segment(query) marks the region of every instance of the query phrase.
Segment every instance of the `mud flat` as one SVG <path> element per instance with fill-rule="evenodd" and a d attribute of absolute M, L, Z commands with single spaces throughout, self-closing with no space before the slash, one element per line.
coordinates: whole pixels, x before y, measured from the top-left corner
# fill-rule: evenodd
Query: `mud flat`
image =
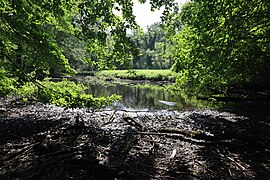
<path fill-rule="evenodd" d="M 265 113 L 258 116 L 251 112 L 238 109 L 242 113 L 236 113 L 236 108 L 227 111 L 209 110 L 179 111 L 152 111 L 128 109 L 122 109 L 95 111 L 88 109 L 71 109 L 38 103 L 26 104 L 19 103 L 16 99 L 0 99 L 0 179 L 266 179 L 270 177 L 270 159 L 269 134 L 270 130 L 269 115 Z"/>

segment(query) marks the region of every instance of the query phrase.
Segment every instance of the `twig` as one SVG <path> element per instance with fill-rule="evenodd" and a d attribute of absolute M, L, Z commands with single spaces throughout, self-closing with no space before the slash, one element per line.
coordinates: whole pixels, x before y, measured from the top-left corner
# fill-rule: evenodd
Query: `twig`
<path fill-rule="evenodd" d="M 202 167 L 203 165 L 203 168 L 210 172 L 211 172 L 211 173 L 216 175 L 216 172 L 215 172 L 207 167 L 206 165 L 197 160 L 193 161 L 201 165 Z"/>
<path fill-rule="evenodd" d="M 59 155 L 67 153 L 72 153 L 77 149 L 73 148 L 75 149 L 67 150 L 58 151 L 51 153 L 39 156 L 37 159 L 46 158 L 47 157 Z"/>
<path fill-rule="evenodd" d="M 207 142 L 203 140 L 199 140 L 191 138 L 186 137 L 186 136 L 181 134 L 165 133 L 149 132 L 136 132 L 137 134 L 146 135 L 150 135 L 163 136 L 167 136 L 171 138 L 175 138 L 190 142 L 191 142 L 199 144 L 209 144 L 213 142 Z"/>
<path fill-rule="evenodd" d="M 11 161 L 12 160 L 23 153 L 28 151 L 29 150 L 34 146 L 40 143 L 41 142 L 37 142 L 37 143 L 32 144 L 16 152 L 11 154 L 2 161 Z"/>
<path fill-rule="evenodd" d="M 234 158 L 228 157 L 226 158 L 228 159 L 236 164 L 236 166 L 240 168 L 240 169 L 244 171 L 245 170 L 247 169 L 244 167 L 233 159 Z"/>
<path fill-rule="evenodd" d="M 143 112 L 152 112 L 148 110 L 131 110 L 119 109 L 119 111 L 128 112 L 134 113 Z"/>
<path fill-rule="evenodd" d="M 123 120 L 129 124 L 129 125 L 137 127 L 139 129 L 143 129 L 143 125 L 142 125 L 133 119 L 134 118 L 128 117 L 124 117 Z"/>
<path fill-rule="evenodd" d="M 164 178 L 169 179 L 177 179 L 179 178 L 167 176 L 160 176 L 160 178 L 157 177 L 145 172 L 140 171 L 136 170 L 137 171 L 133 170 L 132 171 L 134 172 L 143 174 L 148 176 L 154 179 L 155 179 L 159 178 L 157 179 L 163 178 L 162 179 Z M 199 176 L 195 174 L 185 172 L 175 171 L 173 171 L 177 174 L 189 176 L 192 176 L 196 178 L 201 179 L 200 176 Z M 170 170 L 160 169 L 168 172 Z M 156 169 L 155 166 L 154 168 Z M 156 168 L 159 169 L 161 168 Z"/>
<path fill-rule="evenodd" d="M 218 138 L 212 135 L 208 135 L 202 132 L 198 131 L 190 130 L 175 128 L 157 128 L 156 131 L 158 132 L 165 133 L 180 134 L 191 137 L 194 139 L 203 140 L 214 140 Z"/>
<path fill-rule="evenodd" d="M 152 111 L 146 110 L 132 110 L 120 109 L 116 109 L 117 111 L 128 112 L 133 113 L 146 112 L 150 112 Z M 114 111 L 116 110 L 108 109 L 104 109 L 101 111 L 105 111 L 103 112 L 108 111 Z"/>
<path fill-rule="evenodd" d="M 169 159 L 171 160 L 175 158 L 177 151 L 178 150 L 174 149 L 173 150 Z"/>
<path fill-rule="evenodd" d="M 109 124 L 113 121 L 113 117 L 118 110 L 117 108 L 116 110 L 114 110 L 108 121 L 108 122 L 103 123 L 102 126 Z"/>

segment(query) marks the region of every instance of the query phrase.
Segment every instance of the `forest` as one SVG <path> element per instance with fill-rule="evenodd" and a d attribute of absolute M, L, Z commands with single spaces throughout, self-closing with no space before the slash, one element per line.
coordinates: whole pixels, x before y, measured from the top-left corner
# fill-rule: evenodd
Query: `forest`
<path fill-rule="evenodd" d="M 214 91 L 225 93 L 231 87 L 255 83 L 267 83 L 269 76 L 269 2 L 263 1 L 222 1 L 208 2 L 198 1 L 185 3 L 180 12 L 176 2 L 151 1 L 152 9 L 164 7 L 162 22 L 151 25 L 146 32 L 142 31 L 135 22 L 135 18 L 132 12 L 132 1 L 107 1 L 90 3 L 86 1 L 61 1 L 57 2 L 45 1 L 40 2 L 28 1 L 1 1 L 1 71 L 0 92 L 1 96 L 22 93 L 19 89 L 30 83 L 40 89 L 39 94 L 44 99 L 42 92 L 46 90 L 46 94 L 50 94 L 50 84 L 41 81 L 48 77 L 52 77 L 60 74 L 65 75 L 73 75 L 85 71 L 95 71 L 105 69 L 170 69 L 178 74 L 176 82 L 176 88 L 194 93 L 207 93 Z M 115 11 L 120 11 L 122 15 L 116 15 Z M 59 97 L 65 92 L 60 92 Z"/>
<path fill-rule="evenodd" d="M 168 179 L 266 179 L 270 176 L 269 157 L 269 143 L 270 73 L 270 0 L 191 0 L 181 5 L 175 0 L 135 0 L 142 4 L 150 3 L 152 11 L 163 9 L 160 21 L 148 26 L 145 31 L 138 25 L 133 10 L 134 0 L 0 0 L 0 147 L 0 179 Z M 105 84 L 114 83 L 120 79 L 130 79 L 112 87 L 121 87 L 126 84 L 136 89 L 124 89 L 126 94 L 130 93 L 134 96 L 145 104 L 154 104 L 163 103 L 162 109 L 155 111 L 141 109 L 129 110 L 119 101 L 127 99 L 114 88 L 113 93 L 108 95 L 101 90 L 94 90 L 88 87 L 101 80 Z M 194 105 L 194 99 L 208 103 L 218 103 L 218 109 L 200 109 Z M 140 88 L 150 87 L 157 94 L 151 95 L 149 90 L 141 92 Z M 163 109 L 178 104 L 177 111 Z M 123 153 L 122 159 L 118 157 L 117 152 Z M 163 91 L 167 91 L 166 95 L 160 95 Z M 170 97 L 169 101 L 160 98 Z M 123 127 L 119 128 L 119 124 L 124 123 Z M 95 95 L 96 91 L 104 93 Z M 144 85 L 145 80 L 150 84 Z M 114 108 L 109 111 L 108 106 Z M 138 91 L 141 97 L 137 97 Z"/>

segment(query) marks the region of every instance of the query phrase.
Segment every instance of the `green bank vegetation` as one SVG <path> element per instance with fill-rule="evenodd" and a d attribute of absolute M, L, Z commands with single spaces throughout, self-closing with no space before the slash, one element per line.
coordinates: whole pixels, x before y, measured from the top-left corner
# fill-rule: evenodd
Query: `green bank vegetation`
<path fill-rule="evenodd" d="M 193 95 L 210 94 L 214 92 L 226 94 L 231 87 L 240 86 L 256 82 L 263 83 L 269 83 L 270 57 L 270 21 L 269 17 L 270 1 L 264 0 L 238 0 L 221 0 L 211 1 L 197 0 L 186 2 L 182 8 L 176 3 L 169 1 L 150 0 L 152 9 L 164 9 L 161 23 L 150 26 L 145 33 L 138 26 L 132 11 L 132 0 L 121 1 L 107 0 L 102 1 L 76 0 L 43 1 L 25 0 L 14 1 L 2 0 L 0 6 L 0 96 L 9 95 L 27 86 L 39 86 L 34 82 L 39 81 L 43 85 L 38 88 L 40 92 L 47 92 L 40 96 L 44 101 L 68 106 L 83 105 L 92 103 L 60 103 L 62 97 L 78 93 L 75 89 L 80 89 L 81 84 L 73 84 L 71 89 L 65 90 L 66 86 L 59 85 L 61 89 L 55 87 L 57 83 L 42 82 L 45 78 L 61 75 L 73 75 L 85 71 L 95 71 L 113 69 L 173 69 L 173 75 L 167 70 L 159 70 L 147 71 L 143 70 L 101 71 L 96 74 L 106 74 L 122 78 L 168 80 L 175 79 L 175 89 L 182 90 Z M 78 98 L 70 98 L 70 101 L 88 101 L 90 96 L 82 96 Z M 57 89 L 62 96 L 53 96 L 49 89 Z M 39 96 L 37 92 L 33 91 L 32 96 Z M 146 2 L 138 0 L 142 3 Z"/>
<path fill-rule="evenodd" d="M 164 81 L 174 81 L 175 79 L 171 70 L 156 70 L 150 69 L 152 70 L 142 69 L 138 69 L 134 70 L 107 70 L 99 71 L 95 73 L 95 76 L 99 77 L 103 76 L 104 77 L 111 78 L 115 77 L 116 78 L 126 79 L 137 80 L 145 80 Z"/>
<path fill-rule="evenodd" d="M 41 82 L 37 81 L 33 82 L 28 82 L 18 88 L 9 89 L 9 95 L 17 96 L 21 97 L 22 102 L 25 102 L 29 100 L 42 102 L 54 104 L 58 106 L 71 107 L 81 107 L 100 108 L 112 103 L 115 101 L 120 101 L 121 97 L 117 95 L 112 95 L 108 97 L 103 97 L 95 98 L 90 94 L 86 94 L 85 91 L 88 88 L 82 84 L 77 84 L 74 82 L 64 79 L 60 82 L 53 82 L 48 79 L 46 79 Z"/>
<path fill-rule="evenodd" d="M 224 93 L 232 86 L 239 86 L 256 82 L 264 83 L 269 81 L 269 77 L 270 63 L 269 59 L 270 45 L 270 37 L 269 39 L 270 29 L 269 17 L 270 2 L 263 0 L 258 1 L 252 0 L 248 2 L 244 0 L 234 1 L 227 1 L 223 0 L 211 1 L 196 0 L 186 3 L 183 7 L 181 13 L 177 14 L 174 20 L 180 23 L 176 26 L 181 29 L 173 34 L 173 44 L 170 48 L 171 57 L 176 59 L 172 69 L 180 74 L 177 80 L 178 87 L 196 93 L 208 93 L 212 91 L 218 91 Z"/>

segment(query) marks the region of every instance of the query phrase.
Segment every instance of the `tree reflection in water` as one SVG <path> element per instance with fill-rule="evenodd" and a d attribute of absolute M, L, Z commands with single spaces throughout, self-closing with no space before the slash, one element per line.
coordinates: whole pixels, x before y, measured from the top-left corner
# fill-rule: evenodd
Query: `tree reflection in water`
<path fill-rule="evenodd" d="M 131 86 L 123 84 L 104 85 L 100 84 L 95 84 L 93 85 L 89 85 L 89 88 L 88 93 L 92 93 L 94 97 L 103 96 L 109 96 L 113 94 L 117 94 L 122 96 L 122 100 L 119 105 L 119 103 L 113 105 L 113 106 L 122 108 L 123 107 L 132 108 L 136 108 L 161 109 L 172 109 L 177 107 L 179 108 L 180 107 L 184 108 L 185 103 L 182 97 L 181 96 L 176 94 L 175 92 L 166 90 L 166 89 L 156 85 L 153 85 L 145 87 L 135 86 Z M 165 101 L 170 103 L 161 103 Z M 172 104 L 174 105 L 169 105 Z"/>

